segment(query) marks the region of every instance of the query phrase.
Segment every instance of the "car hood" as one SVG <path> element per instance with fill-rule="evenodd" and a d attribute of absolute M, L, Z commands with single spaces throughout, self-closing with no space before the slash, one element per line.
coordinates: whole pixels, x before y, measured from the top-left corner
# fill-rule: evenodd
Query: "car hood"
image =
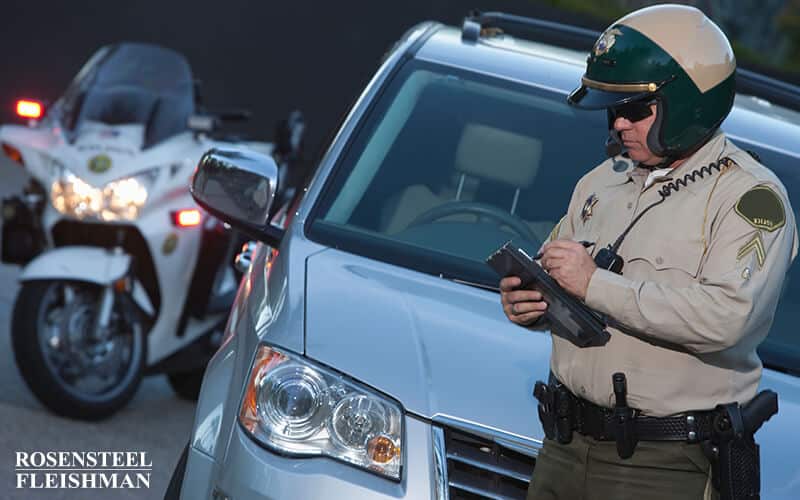
<path fill-rule="evenodd" d="M 306 355 L 377 389 L 398 400 L 408 412 L 428 419 L 470 423 L 537 440 L 544 438 L 531 392 L 536 379 L 545 379 L 549 370 L 550 340 L 546 332 L 528 330 L 509 323 L 501 311 L 498 294 L 331 249 L 308 258 L 307 278 Z M 800 443 L 795 427 L 800 418 L 800 378 L 766 369 L 761 386 L 779 392 L 781 410 L 767 422 L 756 435 L 761 447 L 762 498 L 777 499 L 800 498 L 800 462 L 794 457 Z"/>
<path fill-rule="evenodd" d="M 408 412 L 430 419 L 446 418 L 475 423 L 518 435 L 541 439 L 542 434 L 532 393 L 535 380 L 547 378 L 551 340 L 545 333 L 529 330 L 510 323 L 503 315 L 496 292 L 472 287 L 334 250 L 328 250 L 309 257 L 307 275 L 306 355 L 396 398 Z"/>

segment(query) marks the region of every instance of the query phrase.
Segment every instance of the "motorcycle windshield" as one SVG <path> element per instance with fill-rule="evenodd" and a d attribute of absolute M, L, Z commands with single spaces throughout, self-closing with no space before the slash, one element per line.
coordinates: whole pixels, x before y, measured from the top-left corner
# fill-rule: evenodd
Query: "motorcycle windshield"
<path fill-rule="evenodd" d="M 74 84 L 78 89 L 65 95 L 66 105 L 67 109 L 73 110 L 75 118 L 70 129 L 79 136 L 84 125 L 98 123 L 115 126 L 120 125 L 139 125 L 143 127 L 142 147 L 147 148 L 187 129 L 187 120 L 194 110 L 193 80 L 189 64 L 180 53 L 149 44 L 125 43 L 102 49 L 103 54 L 90 60 L 91 67 L 82 70 Z"/>

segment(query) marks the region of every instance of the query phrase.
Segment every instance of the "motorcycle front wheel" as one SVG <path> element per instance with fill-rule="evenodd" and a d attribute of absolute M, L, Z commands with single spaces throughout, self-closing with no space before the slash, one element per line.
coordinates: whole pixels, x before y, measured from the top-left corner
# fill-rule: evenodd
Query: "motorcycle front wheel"
<path fill-rule="evenodd" d="M 118 299 L 112 310 L 108 328 L 100 332 L 95 326 L 102 288 L 90 283 L 67 281 L 32 281 L 23 284 L 14 306 L 11 334 L 16 363 L 26 383 L 37 398 L 54 413 L 66 417 L 87 420 L 99 420 L 110 416 L 128 403 L 138 389 L 146 363 L 146 341 L 142 326 Z"/>

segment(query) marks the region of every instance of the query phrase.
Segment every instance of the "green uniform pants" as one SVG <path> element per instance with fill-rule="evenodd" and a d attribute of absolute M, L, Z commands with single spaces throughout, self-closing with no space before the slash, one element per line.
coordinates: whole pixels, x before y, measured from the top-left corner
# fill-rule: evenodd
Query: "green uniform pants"
<path fill-rule="evenodd" d="M 546 440 L 537 460 L 527 496 L 528 500 L 596 500 L 649 499 L 718 499 L 718 494 L 710 484 L 710 465 L 699 445 L 682 442 L 639 442 L 632 457 L 624 460 L 618 457 L 615 442 L 601 442 L 574 432 L 571 443 L 564 445 L 552 440 Z"/>

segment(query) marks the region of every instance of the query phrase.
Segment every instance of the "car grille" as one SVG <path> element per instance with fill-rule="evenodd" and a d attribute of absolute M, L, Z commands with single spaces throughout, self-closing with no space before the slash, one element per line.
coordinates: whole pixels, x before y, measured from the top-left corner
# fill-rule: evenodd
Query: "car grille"
<path fill-rule="evenodd" d="M 450 500 L 507 499 L 524 499 L 535 462 L 534 458 L 482 437 L 448 428 L 444 428 L 444 441 L 446 453 L 447 479 Z"/>

